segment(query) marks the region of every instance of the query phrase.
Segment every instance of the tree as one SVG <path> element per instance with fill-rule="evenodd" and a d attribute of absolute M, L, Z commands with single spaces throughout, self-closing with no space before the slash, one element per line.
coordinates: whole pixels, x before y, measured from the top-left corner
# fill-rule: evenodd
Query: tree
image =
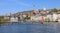
<path fill-rule="evenodd" d="M 59 11 L 55 8 L 50 11 L 54 13 L 55 13 Z"/>
<path fill-rule="evenodd" d="M 49 22 L 50 20 L 50 18 L 46 18 L 45 20 Z"/>
<path fill-rule="evenodd" d="M 0 23 L 1 21 L 6 22 L 10 20 L 8 19 L 4 19 L 4 17 L 2 16 L 0 16 Z"/>
<path fill-rule="evenodd" d="M 60 9 L 58 10 L 59 12 L 60 10 Z"/>
<path fill-rule="evenodd" d="M 28 16 L 28 15 L 23 19 L 27 19 L 27 20 L 31 18 L 29 17 Z"/>

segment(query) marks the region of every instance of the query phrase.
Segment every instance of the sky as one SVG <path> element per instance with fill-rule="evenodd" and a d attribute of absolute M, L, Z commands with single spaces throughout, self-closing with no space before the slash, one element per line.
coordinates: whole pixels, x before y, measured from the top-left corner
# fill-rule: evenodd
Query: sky
<path fill-rule="evenodd" d="M 24 11 L 33 10 L 34 9 L 33 5 L 36 5 L 35 9 L 36 8 L 37 9 L 41 9 L 45 8 L 49 9 L 56 8 L 60 8 L 60 0 L 0 0 L 0 15 L 6 15 L 7 14 L 20 12 Z"/>

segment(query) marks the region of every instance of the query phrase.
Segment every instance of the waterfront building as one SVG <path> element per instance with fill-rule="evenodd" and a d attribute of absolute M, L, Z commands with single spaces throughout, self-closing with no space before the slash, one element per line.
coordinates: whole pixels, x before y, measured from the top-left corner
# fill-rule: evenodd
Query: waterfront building
<path fill-rule="evenodd" d="M 52 10 L 48 10 L 45 8 L 41 10 L 40 9 L 38 10 L 34 10 L 28 11 L 20 12 L 13 14 L 9 15 L 11 16 L 6 16 L 3 18 L 7 18 L 11 21 L 25 21 L 26 20 L 25 17 L 27 16 L 31 18 L 28 20 L 33 21 L 46 21 L 46 19 L 50 19 L 50 21 L 55 21 L 59 19 L 60 17 L 60 13 L 48 13 Z"/>
<path fill-rule="evenodd" d="M 53 14 L 47 14 L 46 20 L 47 19 L 49 19 L 49 21 L 53 21 Z"/>
<path fill-rule="evenodd" d="M 18 22 L 18 18 L 16 17 L 11 17 L 10 20 L 10 22 Z"/>
<path fill-rule="evenodd" d="M 57 16 L 58 19 L 59 24 L 60 22 L 60 12 L 58 12 L 57 14 L 58 18 Z"/>
<path fill-rule="evenodd" d="M 16 14 L 10 14 L 10 19 L 9 17 L 10 21 L 11 22 L 18 22 L 18 19 Z"/>

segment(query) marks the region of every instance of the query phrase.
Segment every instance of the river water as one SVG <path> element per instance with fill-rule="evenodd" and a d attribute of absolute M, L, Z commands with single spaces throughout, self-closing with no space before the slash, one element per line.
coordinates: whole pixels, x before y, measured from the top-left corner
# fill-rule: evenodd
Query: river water
<path fill-rule="evenodd" d="M 60 25 L 58 24 L 22 24 L 18 23 L 14 23 L 11 25 L 4 25 L 0 26 L 0 33 L 60 33 Z"/>

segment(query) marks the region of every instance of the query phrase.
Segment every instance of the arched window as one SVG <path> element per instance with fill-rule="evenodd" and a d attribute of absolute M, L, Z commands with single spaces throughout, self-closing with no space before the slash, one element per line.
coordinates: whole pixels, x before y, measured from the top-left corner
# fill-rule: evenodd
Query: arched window
<path fill-rule="evenodd" d="M 34 13 L 33 11 L 33 15 L 36 15 L 35 11 Z"/>

